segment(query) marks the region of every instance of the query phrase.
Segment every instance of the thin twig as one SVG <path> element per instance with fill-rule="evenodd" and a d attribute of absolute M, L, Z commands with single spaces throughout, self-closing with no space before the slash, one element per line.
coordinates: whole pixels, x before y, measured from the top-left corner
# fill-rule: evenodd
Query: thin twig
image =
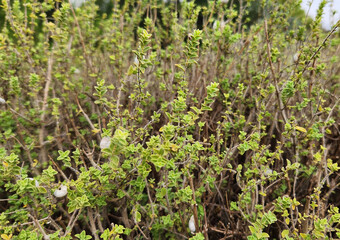
<path fill-rule="evenodd" d="M 192 177 L 191 176 L 189 172 L 190 171 L 186 171 L 188 172 L 188 176 L 190 185 L 192 191 L 193 203 L 194 201 L 193 210 L 194 220 L 196 231 L 197 233 L 199 230 L 199 225 L 198 218 L 197 205 L 195 195 L 195 190 Z"/>
<path fill-rule="evenodd" d="M 92 73 L 92 64 L 87 54 L 84 41 L 81 30 L 78 20 L 72 5 L 71 0 L 69 0 L 70 5 L 71 7 L 71 11 L 73 15 L 75 24 L 76 24 L 80 40 L 83 50 L 83 55 L 86 62 L 87 68 L 88 71 L 89 69 Z"/>
<path fill-rule="evenodd" d="M 10 111 L 15 114 L 21 117 L 35 126 L 38 126 L 38 124 L 29 119 L 21 114 L 14 110 L 13 108 L 9 107 Z"/>
<path fill-rule="evenodd" d="M 54 59 L 53 58 L 53 46 L 48 59 L 48 63 L 46 77 L 46 81 L 45 85 L 44 92 L 42 107 L 41 112 L 42 112 L 40 120 L 41 120 L 41 125 L 42 123 L 39 133 L 39 141 L 41 148 L 41 152 L 42 162 L 47 162 L 47 155 L 45 146 L 43 145 L 45 134 L 45 123 L 46 112 L 48 104 L 47 103 L 49 92 L 50 85 L 52 81 L 52 71 Z"/>
<path fill-rule="evenodd" d="M 49 159 L 51 160 L 53 164 L 57 169 L 59 172 L 68 183 L 69 180 L 65 174 L 64 173 L 55 162 L 48 154 Z"/>
<path fill-rule="evenodd" d="M 150 223 L 149 222 L 149 227 L 151 227 L 155 216 L 156 216 L 153 205 L 153 203 L 150 192 L 148 184 L 146 177 L 145 179 L 146 186 L 149 202 L 150 200 L 150 204 L 152 212 L 152 217 L 151 217 L 152 219 Z"/>
<path fill-rule="evenodd" d="M 136 225 L 138 229 L 144 237 L 145 239 L 149 239 L 142 230 L 138 224 L 137 222 Z"/>
<path fill-rule="evenodd" d="M 49 237 L 44 230 L 37 219 L 33 216 L 30 214 L 27 215 L 31 218 L 32 218 L 32 219 L 34 223 L 34 225 L 36 225 L 42 234 L 44 238 L 45 239 L 47 239 L 45 240 L 49 239 Z"/>
<path fill-rule="evenodd" d="M 284 122 L 287 123 L 287 116 L 284 108 L 283 105 L 279 90 L 275 72 L 273 64 L 271 59 L 270 46 L 269 38 L 268 33 L 267 21 L 265 18 L 264 23 L 266 37 L 268 61 L 269 61 L 271 71 L 273 76 L 275 87 L 277 98 L 279 106 Z"/>
<path fill-rule="evenodd" d="M 309 65 L 312 60 L 313 60 L 316 55 L 321 49 L 329 38 L 336 30 L 340 25 L 340 19 L 335 25 L 333 28 L 328 34 L 318 48 L 313 54 L 308 61 L 307 61 L 303 70 L 302 73 L 305 72 L 305 71 Z"/>
<path fill-rule="evenodd" d="M 75 210 L 72 215 L 70 219 L 67 228 L 66 226 L 66 230 L 64 236 L 65 237 L 71 232 L 73 228 L 81 213 L 81 209 L 79 210 Z"/>
<path fill-rule="evenodd" d="M 91 232 L 93 235 L 95 239 L 95 240 L 99 240 L 99 236 L 98 236 L 96 227 L 95 222 L 93 216 L 92 208 L 88 207 L 87 208 L 87 213 L 88 213 L 87 215 L 89 219 Z"/>
<path fill-rule="evenodd" d="M 88 116 L 84 111 L 79 102 L 78 96 L 77 98 L 76 96 L 76 101 L 79 108 L 82 113 L 89 124 L 92 130 L 95 130 L 95 128 L 92 122 Z"/>

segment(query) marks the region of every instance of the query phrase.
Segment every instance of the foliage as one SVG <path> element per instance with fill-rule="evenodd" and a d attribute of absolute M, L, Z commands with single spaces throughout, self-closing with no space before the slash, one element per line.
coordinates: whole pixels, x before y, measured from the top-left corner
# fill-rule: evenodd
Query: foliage
<path fill-rule="evenodd" d="M 339 49 L 340 35 L 336 30 L 340 22 L 329 32 L 323 32 L 319 25 L 325 3 L 320 5 L 316 21 L 295 17 L 300 1 L 282 0 L 261 1 L 256 21 L 252 22 L 247 13 L 254 10 L 254 1 L 238 1 L 234 8 L 222 1 L 213 1 L 200 5 L 188 1 L 172 2 L 126 0 L 110 2 L 112 14 L 101 13 L 94 1 L 88 1 L 75 10 L 67 1 L 2 0 L 1 7 L 6 16 L 0 35 L 0 210 L 0 234 L 3 239 L 265 239 L 329 239 L 340 237 L 339 188 Z M 191 232 L 188 225 L 193 216 L 195 231 Z"/>

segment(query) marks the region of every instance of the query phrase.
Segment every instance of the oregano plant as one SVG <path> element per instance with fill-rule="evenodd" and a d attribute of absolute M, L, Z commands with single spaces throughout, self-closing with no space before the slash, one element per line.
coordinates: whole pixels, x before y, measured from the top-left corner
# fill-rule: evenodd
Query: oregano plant
<path fill-rule="evenodd" d="M 197 239 L 340 239 L 339 186 L 339 66 L 340 20 L 328 31 L 322 29 L 320 22 L 326 10 L 326 0 L 320 3 L 315 20 L 308 18 L 300 7 L 301 1 L 286 0 L 248 1 L 136 1 L 66 1 L 0 0 L 0 238 L 5 239 Z"/>

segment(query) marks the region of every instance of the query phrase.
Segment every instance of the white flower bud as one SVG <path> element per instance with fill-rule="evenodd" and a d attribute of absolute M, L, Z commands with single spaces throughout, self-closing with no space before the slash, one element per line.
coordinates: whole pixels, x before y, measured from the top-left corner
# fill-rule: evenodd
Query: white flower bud
<path fill-rule="evenodd" d="M 139 60 L 138 60 L 137 56 L 135 56 L 134 61 L 134 62 L 137 66 L 139 64 Z"/>
<path fill-rule="evenodd" d="M 67 195 L 67 186 L 61 185 L 56 191 L 55 189 L 54 196 L 58 198 L 59 198 L 63 197 Z"/>
<path fill-rule="evenodd" d="M 214 20 L 213 27 L 214 30 L 218 29 L 222 31 L 224 30 L 226 23 L 227 22 L 223 21 L 216 20 L 215 22 Z"/>
<path fill-rule="evenodd" d="M 100 148 L 103 149 L 109 148 L 109 147 L 111 143 L 111 138 L 107 136 L 103 137 L 100 143 Z"/>
<path fill-rule="evenodd" d="M 136 55 L 134 59 L 134 64 L 137 65 L 139 65 L 139 61 Z M 145 58 L 146 60 L 146 56 L 142 56 L 143 61 Z"/>
<path fill-rule="evenodd" d="M 0 96 L 0 104 L 5 104 L 7 102 L 2 98 Z"/>
<path fill-rule="evenodd" d="M 35 181 L 35 186 L 38 187 L 39 187 L 39 183 L 36 179 Z M 32 181 L 35 179 L 31 178 L 27 178 Z"/>
<path fill-rule="evenodd" d="M 194 216 L 192 215 L 189 221 L 189 228 L 191 232 L 191 233 L 195 233 L 196 229 L 195 225 Z"/>
<path fill-rule="evenodd" d="M 216 21 L 214 21 L 213 25 L 213 29 L 216 30 L 218 23 L 217 19 Z"/>
<path fill-rule="evenodd" d="M 273 172 L 273 170 L 269 168 L 268 168 L 264 171 L 264 175 L 267 176 L 271 175 Z"/>

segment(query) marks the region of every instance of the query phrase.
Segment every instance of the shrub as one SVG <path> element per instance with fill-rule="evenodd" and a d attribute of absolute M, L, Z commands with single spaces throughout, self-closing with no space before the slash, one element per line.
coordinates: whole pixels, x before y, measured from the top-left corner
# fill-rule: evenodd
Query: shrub
<path fill-rule="evenodd" d="M 340 236 L 338 226 L 340 219 L 338 195 L 339 165 L 339 41 L 338 22 L 330 32 L 321 31 L 320 22 L 325 2 L 321 4 L 315 21 L 295 17 L 300 1 L 263 1 L 257 5 L 250 1 L 238 3 L 239 8 L 234 8 L 224 1 L 209 1 L 207 5 L 197 6 L 194 2 L 114 1 L 111 15 L 97 13 L 98 8 L 92 0 L 75 9 L 66 1 L 17 1 L 2 0 L 2 8 L 7 17 L 0 34 L 0 131 L 0 202 L 0 232 L 3 239 L 255 239 L 330 239 Z M 248 10 L 254 11 L 254 6 L 258 6 L 258 19 L 252 23 Z"/>

